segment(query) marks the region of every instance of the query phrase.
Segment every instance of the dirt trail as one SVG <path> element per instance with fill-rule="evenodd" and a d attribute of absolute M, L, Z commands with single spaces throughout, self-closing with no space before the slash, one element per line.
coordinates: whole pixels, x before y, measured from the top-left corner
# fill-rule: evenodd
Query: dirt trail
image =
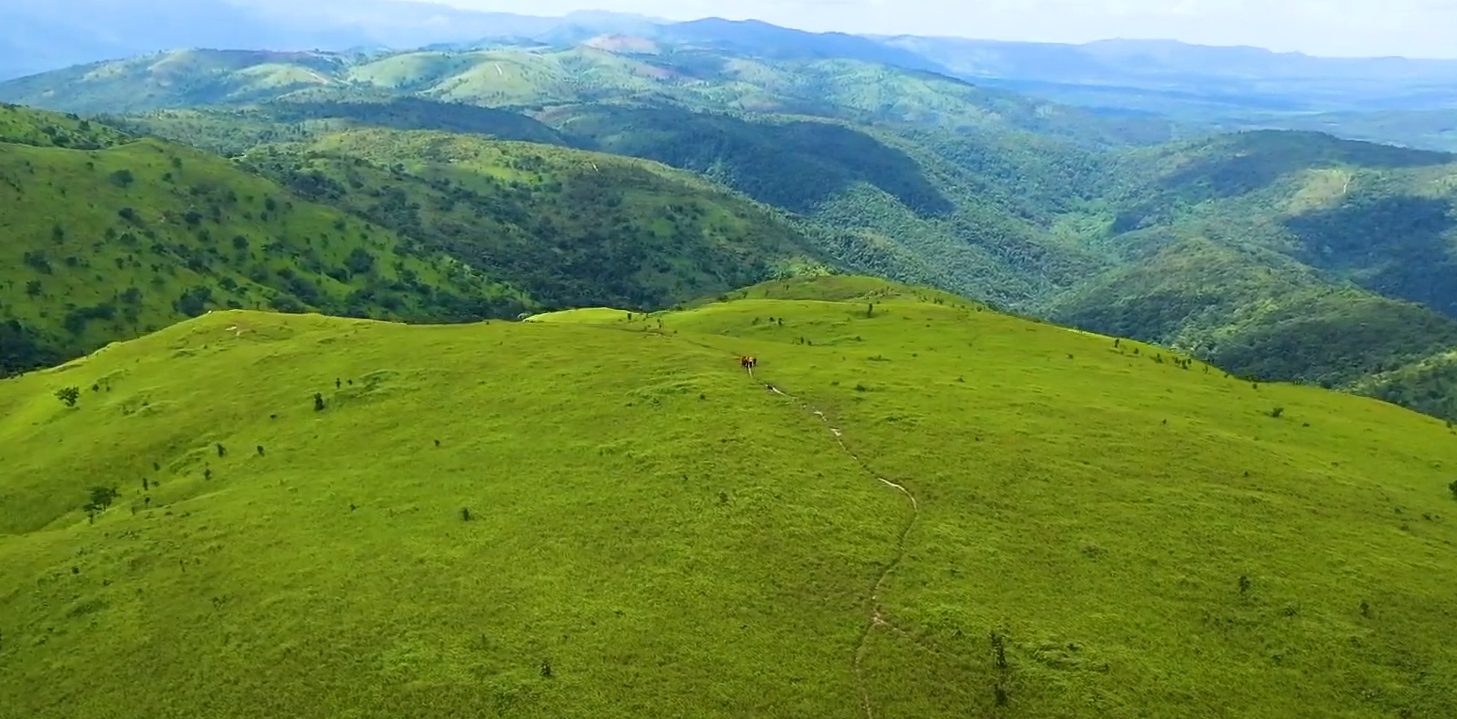
<path fill-rule="evenodd" d="M 897 538 L 895 555 L 879 575 L 870 590 L 868 602 L 869 616 L 861 635 L 853 657 L 853 668 L 867 719 L 874 719 L 875 715 L 868 688 L 865 681 L 863 665 L 872 633 L 878 628 L 886 628 L 919 644 L 911 634 L 887 621 L 884 616 L 880 602 L 880 597 L 883 587 L 905 558 L 907 538 L 920 518 L 919 502 L 914 494 L 905 486 L 878 474 L 857 454 L 845 442 L 842 430 L 832 425 L 825 413 L 799 398 L 785 392 L 771 383 L 762 383 L 768 391 L 797 403 L 802 408 L 820 419 L 827 427 L 842 451 L 857 463 L 866 474 L 903 495 L 910 505 L 912 512 Z M 758 382 L 753 370 L 748 368 L 748 376 Z"/>
<path fill-rule="evenodd" d="M 761 384 L 767 391 L 793 402 L 822 421 L 843 452 L 848 456 L 870 477 L 901 494 L 908 502 L 912 511 L 897 539 L 895 555 L 877 577 L 870 590 L 867 603 L 867 618 L 853 656 L 852 665 L 866 719 L 875 719 L 875 714 L 864 676 L 864 661 L 872 633 L 878 628 L 883 628 L 907 639 L 931 653 L 940 653 L 910 633 L 886 619 L 879 600 L 883 587 L 905 558 L 907 538 L 920 519 L 920 508 L 918 499 L 908 488 L 877 473 L 845 442 L 843 431 L 832 425 L 825 413 L 804 400 L 784 391 L 772 383 L 763 382 L 756 377 L 753 367 L 747 367 L 749 379 Z M 649 330 L 650 334 L 685 342 L 718 353 L 724 348 L 667 332 Z"/>

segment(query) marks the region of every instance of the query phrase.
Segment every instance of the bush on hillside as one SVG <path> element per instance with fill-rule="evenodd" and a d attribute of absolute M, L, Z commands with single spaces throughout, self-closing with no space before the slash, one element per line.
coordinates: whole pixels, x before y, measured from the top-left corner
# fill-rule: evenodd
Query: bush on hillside
<path fill-rule="evenodd" d="M 75 407 L 80 397 L 80 391 L 78 387 L 71 386 L 60 389 L 56 391 L 55 396 L 68 407 Z"/>
<path fill-rule="evenodd" d="M 1449 489 L 1453 495 L 1454 499 L 1457 499 L 1457 480 L 1455 480 L 1449 485 Z"/>
<path fill-rule="evenodd" d="M 87 511 L 93 513 L 102 511 L 109 507 L 113 501 L 119 494 L 115 488 L 107 487 L 93 487 L 90 491 L 90 497 L 88 502 L 82 507 Z"/>

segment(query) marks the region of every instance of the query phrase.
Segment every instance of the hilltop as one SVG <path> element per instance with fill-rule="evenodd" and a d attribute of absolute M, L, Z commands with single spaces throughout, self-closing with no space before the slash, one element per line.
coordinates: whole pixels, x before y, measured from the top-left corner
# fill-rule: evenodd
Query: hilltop
<path fill-rule="evenodd" d="M 1213 706 L 1246 718 L 1444 716 L 1454 714 L 1452 597 L 1455 437 L 1441 423 L 1380 402 L 1297 386 L 1250 384 L 1166 350 L 1012 318 L 938 293 L 854 278 L 768 284 L 726 301 L 658 315 L 605 310 L 552 315 L 550 321 L 425 327 L 240 311 L 213 313 L 66 365 L 0 382 L 0 588 L 0 702 L 26 716 L 156 716 L 183 710 L 222 718 L 285 710 L 296 717 L 416 715 L 939 716 L 1206 716 Z M 63 386 L 81 388 L 75 408 L 53 396 Z M 746 352 L 761 359 L 752 378 L 735 361 Z"/>

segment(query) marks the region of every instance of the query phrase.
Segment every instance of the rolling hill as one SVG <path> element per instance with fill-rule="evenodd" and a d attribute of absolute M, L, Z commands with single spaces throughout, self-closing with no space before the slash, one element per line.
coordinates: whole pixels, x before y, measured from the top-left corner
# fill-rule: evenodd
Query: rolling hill
<path fill-rule="evenodd" d="M 134 140 L 91 122 L 0 106 L 0 196 L 7 209 L 0 221 L 6 241 L 0 248 L 0 318 L 7 342 L 0 356 L 0 371 L 8 372 L 74 355 L 218 308 L 266 308 L 397 319 L 441 321 L 512 315 L 536 304 L 524 295 L 443 254 L 418 249 L 412 241 L 334 208 L 309 202 L 265 178 L 245 172 L 216 156 L 150 139 Z"/>
<path fill-rule="evenodd" d="M 535 322 L 425 327 L 236 311 L 202 317 L 59 367 L 0 382 L 0 540 L 0 703 L 26 717 L 254 716 L 277 711 L 300 717 L 462 716 L 995 716 L 1326 717 L 1451 716 L 1454 712 L 1452 549 L 1456 439 L 1441 423 L 1383 403 L 1304 387 L 1249 384 L 1162 349 L 1007 317 L 937 293 L 848 277 L 757 287 L 730 301 L 654 315 L 599 310 L 548 315 Z M 54 396 L 67 385 L 81 389 L 74 408 Z M 744 352 L 761 359 L 753 377 L 738 368 Z"/>
<path fill-rule="evenodd" d="M 0 315 L 8 341 L 0 368 L 9 371 L 67 357 L 218 307 L 268 308 L 415 321 L 453 321 L 515 316 L 528 309 L 606 304 L 635 308 L 659 308 L 773 277 L 815 270 L 822 264 L 817 242 L 777 213 L 693 176 L 652 163 L 535 144 L 500 142 L 473 136 L 352 127 L 355 121 L 306 123 L 296 136 L 309 141 L 265 147 L 238 163 L 153 139 L 136 140 L 96 122 L 9 107 L 0 112 L 0 167 L 0 186 L 13 195 L 15 212 L 0 222 L 11 233 L 9 274 L 0 288 Z M 459 118 L 532 131 L 537 127 L 467 110 Z M 358 114 L 381 123 L 410 115 L 405 107 Z"/>
<path fill-rule="evenodd" d="M 1089 144 L 1150 143 L 1169 139 L 1174 131 L 1166 121 L 1108 116 L 975 86 L 944 75 L 841 57 L 772 59 L 741 55 L 725 49 L 687 45 L 665 54 L 612 51 L 586 44 L 567 47 L 493 47 L 477 50 L 429 50 L 392 53 L 291 53 L 240 51 L 184 50 L 78 67 L 0 83 L 0 100 L 69 112 L 120 114 L 212 105 L 244 105 L 271 101 L 332 102 L 409 98 L 462 103 L 494 108 L 535 110 L 555 105 L 625 99 L 703 110 L 804 114 L 860 122 L 912 123 L 962 131 L 1031 129 Z"/>
<path fill-rule="evenodd" d="M 1228 367 L 1245 371 L 1251 364 L 1218 346 L 1260 323 L 1255 335 L 1270 335 L 1273 324 L 1289 323 L 1288 342 L 1317 343 L 1291 322 L 1335 320 L 1331 358 L 1351 361 L 1343 377 L 1275 372 L 1278 377 L 1347 383 L 1366 371 L 1395 369 L 1393 351 L 1407 362 L 1452 346 L 1457 292 L 1450 275 L 1457 266 L 1457 235 L 1451 218 L 1457 195 L 1457 157 L 1342 140 L 1309 133 L 1260 132 L 1225 136 L 1127 155 L 1119 175 L 1135 180 L 1109 195 L 1110 232 L 1101 242 L 1125 258 L 1118 272 L 1063 299 L 1052 315 L 1097 330 L 1126 333 L 1209 352 Z M 1107 314 L 1120 305 L 1135 312 L 1114 320 Z"/>
<path fill-rule="evenodd" d="M 1345 388 L 1370 386 L 1369 380 L 1454 348 L 1451 207 L 1455 163 L 1450 155 L 1349 142 L 1314 133 L 1252 132 L 1142 148 L 1100 151 L 1046 134 L 991 125 L 972 135 L 891 123 L 857 124 L 828 117 L 700 112 L 673 105 L 590 103 L 550 107 L 529 120 L 503 112 L 478 126 L 485 134 L 510 135 L 496 128 L 544 127 L 552 142 L 656 160 L 706 176 L 802 218 L 800 229 L 821 256 L 846 269 L 936 286 L 1082 327 L 1173 345 L 1257 379 L 1304 381 Z M 343 104 L 331 120 L 331 102 L 313 103 L 307 123 L 257 125 L 285 138 L 316 138 L 333 127 L 364 127 L 378 115 L 380 124 L 461 127 L 469 106 L 410 100 L 408 111 L 391 110 L 394 102 Z M 207 146 L 247 147 L 249 133 L 228 133 L 235 117 L 270 117 L 295 103 L 283 102 L 243 111 L 211 109 L 133 118 L 128 126 Z M 1382 396 L 1414 396 L 1403 389 Z"/>
<path fill-rule="evenodd" d="M 486 267 L 551 307 L 609 304 L 634 309 L 656 309 L 704 295 L 715 294 L 777 275 L 793 274 L 822 264 L 815 240 L 793 227 L 779 214 L 692 175 L 646 161 L 535 144 L 500 142 L 457 134 L 361 129 L 320 136 L 307 144 L 263 147 L 244 159 L 307 197 L 338 206 L 408 235 L 474 266 Z"/>

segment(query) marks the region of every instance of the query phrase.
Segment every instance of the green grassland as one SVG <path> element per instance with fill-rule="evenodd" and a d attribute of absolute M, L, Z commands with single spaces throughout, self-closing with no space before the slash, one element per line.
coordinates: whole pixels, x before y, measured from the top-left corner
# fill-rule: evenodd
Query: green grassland
<path fill-rule="evenodd" d="M 1457 714 L 1451 615 L 1457 438 L 1439 422 L 1384 403 L 1305 387 L 1249 383 L 1157 347 L 1016 319 L 943 294 L 853 277 L 767 284 L 693 309 L 647 315 L 602 309 L 549 315 L 542 322 L 423 326 L 240 311 L 213 313 L 59 367 L 0 382 L 0 706 L 25 717 L 548 716 L 1440 717 Z M 96 488 L 117 489 L 108 506 L 84 508 Z M 75 408 L 53 396 L 66 385 L 82 389 Z M 753 378 L 737 367 L 740 353 L 761 359 Z"/>
<path fill-rule="evenodd" d="M 0 228 L 7 241 L 0 245 L 0 334 L 6 341 L 0 352 L 0 371 L 23 368 L 88 351 L 116 339 L 131 337 L 216 308 L 243 307 L 438 321 L 513 315 L 532 305 L 519 291 L 490 280 L 455 258 L 417 248 L 394 233 L 330 207 L 308 202 L 269 180 L 243 171 L 213 155 L 152 140 L 135 140 L 94 150 L 0 142 L 0 200 L 6 204 Z M 53 127 L 65 118 L 26 111 L 37 126 Z"/>

